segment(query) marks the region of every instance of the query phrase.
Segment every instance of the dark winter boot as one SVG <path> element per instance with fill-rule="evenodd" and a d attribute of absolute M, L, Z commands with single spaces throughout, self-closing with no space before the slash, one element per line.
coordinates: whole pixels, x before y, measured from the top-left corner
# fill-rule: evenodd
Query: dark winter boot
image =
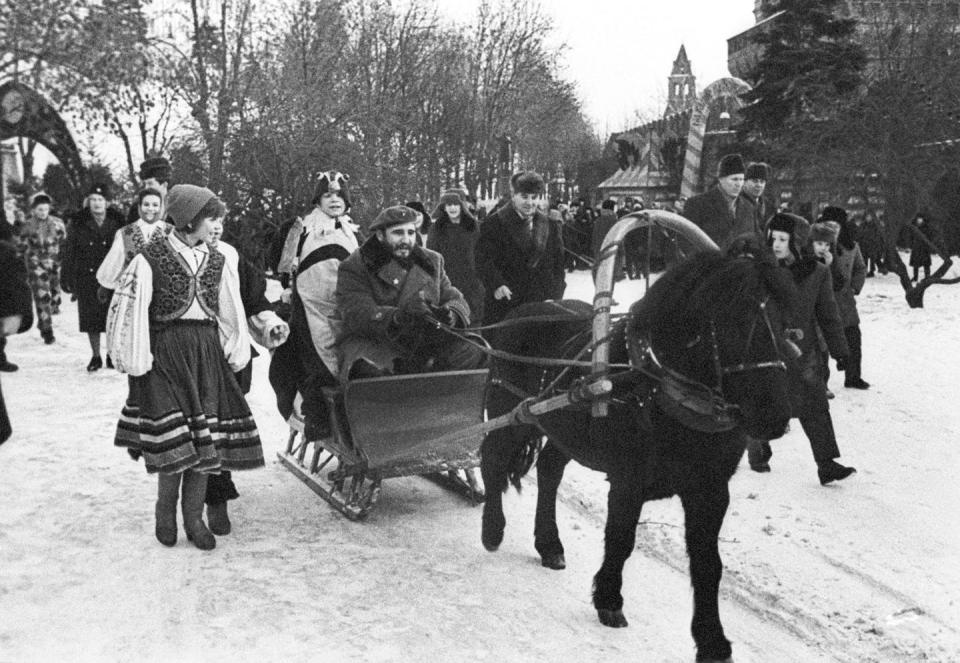
<path fill-rule="evenodd" d="M 770 448 L 769 443 L 761 440 L 750 438 L 747 447 L 748 459 L 751 470 L 761 473 L 771 472 L 771 468 L 769 464 L 769 460 L 772 455 L 772 451 Z"/>
<path fill-rule="evenodd" d="M 201 550 L 213 550 L 216 546 L 216 539 L 207 527 L 203 520 L 204 499 L 206 491 L 207 475 L 188 470 L 183 473 L 182 504 L 182 509 L 184 520 L 184 527 L 188 540 Z"/>
<path fill-rule="evenodd" d="M 219 536 L 231 534 L 232 525 L 228 515 L 228 503 L 225 501 L 213 504 L 207 504 L 207 519 L 209 530 L 214 534 Z"/>
<path fill-rule="evenodd" d="M 857 377 L 852 379 L 847 379 L 844 384 L 845 388 L 851 388 L 865 390 L 870 388 L 870 384 L 865 381 L 861 378 Z"/>
<path fill-rule="evenodd" d="M 856 472 L 855 468 L 841 465 L 834 460 L 828 460 L 818 464 L 818 476 L 821 484 L 826 485 L 834 481 L 844 480 Z"/>
<path fill-rule="evenodd" d="M 155 509 L 156 524 L 155 529 L 156 539 L 167 547 L 175 545 L 177 541 L 177 504 L 181 478 L 181 474 L 173 474 L 159 473 L 158 478 L 158 497 Z"/>
<path fill-rule="evenodd" d="M 95 372 L 103 367 L 103 363 L 102 358 L 98 355 L 94 355 L 91 359 L 87 366 L 87 372 Z"/>
<path fill-rule="evenodd" d="M 52 344 L 55 342 L 55 338 L 54 334 L 52 330 L 41 330 L 41 336 L 45 344 Z"/>

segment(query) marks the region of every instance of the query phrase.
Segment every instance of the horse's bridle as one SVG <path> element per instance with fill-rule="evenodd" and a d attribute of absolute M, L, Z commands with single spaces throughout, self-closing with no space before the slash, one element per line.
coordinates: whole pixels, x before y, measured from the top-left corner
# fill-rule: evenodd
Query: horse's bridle
<path fill-rule="evenodd" d="M 786 366 L 779 348 L 778 338 L 770 321 L 767 309 L 769 297 L 765 297 L 761 300 L 757 300 L 757 313 L 754 317 L 749 330 L 743 352 L 744 358 L 750 350 L 759 321 L 763 320 L 763 326 L 769 335 L 771 343 L 777 358 L 773 360 L 758 361 L 752 362 L 742 361 L 725 367 L 720 359 L 715 320 L 711 318 L 709 322 L 711 350 L 717 378 L 717 390 L 722 393 L 722 380 L 727 375 L 757 370 L 772 369 L 778 369 L 786 371 Z"/>

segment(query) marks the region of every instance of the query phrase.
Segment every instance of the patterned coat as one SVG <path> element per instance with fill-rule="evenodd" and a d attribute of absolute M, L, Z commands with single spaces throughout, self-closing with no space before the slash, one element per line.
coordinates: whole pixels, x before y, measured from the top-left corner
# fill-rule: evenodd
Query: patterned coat
<path fill-rule="evenodd" d="M 344 377 L 356 360 L 363 359 L 384 370 L 393 370 L 395 359 L 405 356 L 405 349 L 397 344 L 391 325 L 395 312 L 422 295 L 426 302 L 449 307 L 459 318 L 462 326 L 470 324 L 469 308 L 461 292 L 452 286 L 445 270 L 443 255 L 431 250 L 415 246 L 411 253 L 411 266 L 407 271 L 393 257 L 375 235 L 339 265 L 336 298 L 343 326 L 339 343 L 343 356 L 340 375 Z"/>

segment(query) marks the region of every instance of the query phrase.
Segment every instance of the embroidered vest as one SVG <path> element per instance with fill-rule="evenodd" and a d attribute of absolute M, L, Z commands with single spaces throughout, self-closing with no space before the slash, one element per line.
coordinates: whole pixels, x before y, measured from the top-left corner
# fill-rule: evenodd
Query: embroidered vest
<path fill-rule="evenodd" d="M 132 223 L 123 227 L 121 231 L 124 250 L 124 260 L 123 267 L 125 268 L 131 261 L 156 234 L 155 228 L 149 237 L 145 237 L 138 223 Z M 160 222 L 161 226 L 161 231 L 164 236 L 169 234 L 173 229 L 172 225 L 166 222 Z"/>
<path fill-rule="evenodd" d="M 196 299 L 206 314 L 215 319 L 219 313 L 219 288 L 224 262 L 223 254 L 211 247 L 208 256 L 201 265 L 199 271 L 194 275 L 184 260 L 174 249 L 168 240 L 166 234 L 157 235 L 140 250 L 150 265 L 153 273 L 153 294 L 149 308 L 150 321 L 165 322 L 174 320 L 182 316 Z"/>

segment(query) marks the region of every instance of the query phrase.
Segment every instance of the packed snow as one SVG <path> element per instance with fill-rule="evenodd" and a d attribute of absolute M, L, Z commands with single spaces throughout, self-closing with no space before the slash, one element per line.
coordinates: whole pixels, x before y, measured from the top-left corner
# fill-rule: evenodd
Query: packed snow
<path fill-rule="evenodd" d="M 590 582 L 601 560 L 606 483 L 600 475 L 572 465 L 567 472 L 558 516 L 569 568 L 561 573 L 541 568 L 532 541 L 535 478 L 504 501 L 509 527 L 499 553 L 487 553 L 480 544 L 480 509 L 417 476 L 386 480 L 380 501 L 365 523 L 341 517 L 275 460 L 288 438 L 266 379 L 267 357 L 257 359 L 250 403 L 260 428 L 268 467 L 234 475 L 242 498 L 230 504 L 234 532 L 203 553 L 184 540 L 168 550 L 152 535 L 156 480 L 113 444 L 114 427 L 126 392 L 126 377 L 109 369 L 87 374 L 87 339 L 77 331 L 76 306 L 69 302 L 54 320 L 57 343 L 46 347 L 35 329 L 9 340 L 7 353 L 21 371 L 0 377 L 15 431 L 0 452 L 0 663 L 39 661 L 402 661 L 693 661 L 694 650 L 689 631 L 692 601 L 683 546 L 682 511 L 677 500 L 647 504 L 642 515 L 636 552 L 626 566 L 624 593 L 629 629 L 601 627 L 590 604 Z M 838 484 L 820 487 L 809 446 L 797 422 L 788 436 L 774 442 L 771 474 L 752 473 L 745 460 L 731 482 L 732 501 L 720 539 L 726 572 L 721 587 L 721 614 L 738 663 L 780 661 L 960 661 L 960 406 L 956 384 L 960 361 L 960 287 L 936 286 L 927 291 L 924 309 L 910 310 L 894 275 L 869 278 L 859 301 L 864 342 L 864 376 L 874 387 L 864 392 L 842 388 L 842 374 L 833 373 L 831 407 L 843 457 L 859 473 Z M 568 275 L 568 296 L 590 300 L 593 294 L 587 271 Z M 642 289 L 641 281 L 619 283 L 615 295 L 624 309 Z"/>

